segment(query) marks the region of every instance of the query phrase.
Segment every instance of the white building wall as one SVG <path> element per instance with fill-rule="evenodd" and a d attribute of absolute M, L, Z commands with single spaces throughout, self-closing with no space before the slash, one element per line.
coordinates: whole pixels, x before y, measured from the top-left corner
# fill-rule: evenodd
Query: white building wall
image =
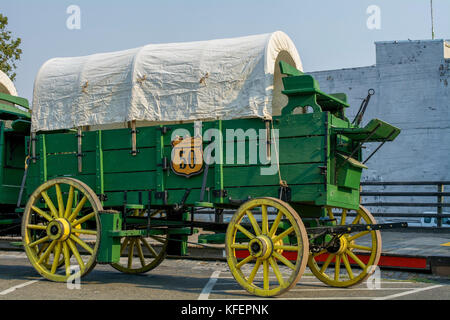
<path fill-rule="evenodd" d="M 376 64 L 372 66 L 314 72 L 310 73 L 319 83 L 322 90 L 327 93 L 346 92 L 351 107 L 345 111 L 349 119 L 353 119 L 362 101 L 367 95 L 367 91 L 371 88 L 375 89 L 375 94 L 371 99 L 363 120 L 363 126 L 375 117 L 399 127 L 402 131 L 395 141 L 386 143 L 366 164 L 370 169 L 364 171 L 362 181 L 450 181 L 450 45 L 442 40 L 427 40 L 425 41 L 404 41 L 376 42 Z M 437 202 L 436 197 L 364 197 L 361 202 L 419 202 L 430 203 Z M 419 213 L 428 212 L 436 212 L 436 207 L 370 207 L 371 212 Z M 436 186 L 420 187 L 398 186 L 400 187 L 389 187 L 384 191 L 437 191 Z M 363 153 L 365 158 L 377 147 L 379 143 L 369 143 Z M 382 187 L 366 189 L 383 191 Z M 444 208 L 445 213 L 450 208 Z"/>
<path fill-rule="evenodd" d="M 318 81 L 322 90 L 327 93 L 346 92 L 351 107 L 347 111 L 347 116 L 352 120 L 369 88 L 375 89 L 375 95 L 371 99 L 363 120 L 363 125 L 373 118 L 384 120 L 402 129 L 401 133 L 394 142 L 386 143 L 367 163 L 369 169 L 364 172 L 363 180 L 378 181 L 417 181 L 450 180 L 450 59 L 445 59 L 450 49 L 443 40 L 428 40 L 424 41 L 376 42 L 376 62 L 374 66 L 314 72 L 311 73 Z M 379 144 L 371 142 L 364 151 L 365 157 Z"/>

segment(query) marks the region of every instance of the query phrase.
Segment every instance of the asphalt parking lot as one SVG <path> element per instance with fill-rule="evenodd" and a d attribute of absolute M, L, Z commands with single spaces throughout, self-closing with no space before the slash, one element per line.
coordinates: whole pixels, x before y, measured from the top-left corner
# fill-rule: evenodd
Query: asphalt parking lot
<path fill-rule="evenodd" d="M 182 259 L 167 259 L 157 268 L 143 275 L 129 275 L 120 273 L 108 265 L 97 265 L 93 271 L 82 280 L 78 290 L 75 283 L 70 284 L 50 282 L 40 277 L 28 261 L 24 252 L 0 251 L 0 300 L 35 299 L 56 300 L 60 299 L 79 300 L 111 299 L 128 300 L 233 300 L 258 299 L 241 288 L 233 278 L 225 262 L 215 261 L 205 261 Z M 304 275 L 293 289 L 276 299 L 295 300 L 376 300 L 407 299 L 450 300 L 450 278 L 433 276 L 429 274 L 391 271 L 381 270 L 380 279 L 377 286 L 363 283 L 353 287 L 344 289 L 328 287 L 319 281 L 306 269 Z"/>

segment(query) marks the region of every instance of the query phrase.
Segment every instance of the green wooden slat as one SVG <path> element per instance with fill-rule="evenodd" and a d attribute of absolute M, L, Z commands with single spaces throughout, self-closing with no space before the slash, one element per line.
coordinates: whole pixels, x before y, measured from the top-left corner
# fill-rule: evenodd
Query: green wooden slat
<path fill-rule="evenodd" d="M 280 70 L 281 74 L 284 74 L 290 76 L 298 76 L 303 74 L 303 73 L 294 67 L 287 63 L 283 61 L 279 61 Z"/>
<path fill-rule="evenodd" d="M 97 132 L 97 136 L 96 157 L 96 190 L 97 194 L 103 194 L 104 192 L 104 160 L 102 146 L 102 131 L 100 130 L 98 131 Z"/>
<path fill-rule="evenodd" d="M 0 93 L 0 101 L 4 101 L 12 103 L 23 107 L 28 109 L 29 108 L 29 104 L 27 99 L 20 97 L 14 96 L 4 93 Z"/>
<path fill-rule="evenodd" d="M 78 165 L 78 161 L 76 153 L 69 153 L 65 154 L 47 154 L 47 168 L 48 174 L 53 176 L 58 175 L 77 175 Z M 95 174 L 97 165 L 96 162 L 96 152 L 83 152 L 82 163 L 82 174 Z"/>
<path fill-rule="evenodd" d="M 78 148 L 77 141 L 76 132 L 72 132 L 70 133 L 55 133 L 47 134 L 47 153 L 54 153 L 77 152 Z M 96 151 L 96 141 L 97 137 L 95 131 L 82 131 L 82 146 L 83 152 Z"/>
<path fill-rule="evenodd" d="M 104 171 L 108 173 L 120 172 L 137 171 L 152 171 L 156 170 L 156 148 L 138 148 L 139 152 L 135 157 L 130 153 L 130 149 L 118 150 L 111 150 L 103 151 L 104 157 Z"/>
<path fill-rule="evenodd" d="M 47 181 L 47 161 L 46 140 L 46 135 L 44 134 L 40 134 L 38 140 L 39 138 L 39 162 L 38 160 L 40 167 L 40 179 L 41 183 L 43 183 Z"/>
<path fill-rule="evenodd" d="M 373 119 L 363 128 L 336 128 L 335 131 L 336 132 L 347 136 L 354 140 L 359 141 L 365 140 L 369 138 L 368 142 L 375 141 L 382 141 L 388 138 L 390 138 L 386 141 L 393 141 L 400 133 L 400 129 L 390 124 L 378 119 Z M 373 130 L 376 133 L 372 134 Z"/>
<path fill-rule="evenodd" d="M 224 167 L 224 185 L 226 190 L 229 187 L 247 186 L 270 185 L 270 184 L 274 185 L 278 184 L 279 180 L 278 174 L 270 175 L 261 175 L 260 172 L 261 167 Z M 314 164 L 301 164 L 281 165 L 280 170 L 282 175 L 282 179 L 287 181 L 290 184 L 317 183 L 323 183 L 323 175 L 318 167 L 324 164 L 316 163 Z"/>

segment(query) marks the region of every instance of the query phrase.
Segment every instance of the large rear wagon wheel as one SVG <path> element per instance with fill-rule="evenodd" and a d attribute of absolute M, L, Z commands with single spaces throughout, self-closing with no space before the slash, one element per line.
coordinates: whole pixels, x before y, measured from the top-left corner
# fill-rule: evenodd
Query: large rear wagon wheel
<path fill-rule="evenodd" d="M 82 182 L 72 178 L 58 178 L 48 181 L 37 188 L 31 195 L 25 208 L 22 223 L 22 238 L 25 251 L 30 262 L 33 266 L 43 277 L 53 281 L 64 282 L 68 280 L 70 276 L 75 277 L 81 277 L 89 273 L 95 267 L 100 238 L 100 226 L 99 211 L 103 210 L 101 203 L 92 189 Z M 64 270 L 57 270 L 62 264 L 66 265 Z"/>
<path fill-rule="evenodd" d="M 349 287 L 361 283 L 374 273 L 380 258 L 382 249 L 381 234 L 380 230 L 374 231 L 367 230 L 342 235 L 332 246 L 315 253 L 311 252 L 308 262 L 308 266 L 316 277 L 321 281 L 328 285 L 335 287 Z M 345 209 L 335 209 L 340 210 L 340 219 L 336 218 L 331 208 L 327 209 L 329 218 L 339 222 L 338 225 L 357 224 L 376 224 L 376 220 L 366 208 L 360 206 L 356 213 L 355 217 L 348 216 L 351 212 Z M 358 256 L 359 252 L 363 254 Z M 365 259 L 362 259 L 363 255 Z"/>
<path fill-rule="evenodd" d="M 248 201 L 241 206 L 232 217 L 226 232 L 226 252 L 227 260 L 231 273 L 239 284 L 250 293 L 260 296 L 275 296 L 285 293 L 296 284 L 302 275 L 306 267 L 308 257 L 309 247 L 306 230 L 299 216 L 290 205 L 276 198 L 257 198 Z M 247 252 L 248 256 L 241 256 L 242 252 Z M 293 257 L 293 261 L 285 257 L 286 256 Z M 284 243 L 284 239 L 289 240 Z"/>

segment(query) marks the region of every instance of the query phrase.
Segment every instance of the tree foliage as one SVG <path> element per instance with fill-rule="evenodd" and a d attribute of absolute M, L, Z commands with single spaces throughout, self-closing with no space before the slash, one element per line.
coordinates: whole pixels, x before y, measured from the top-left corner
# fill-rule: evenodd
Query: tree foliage
<path fill-rule="evenodd" d="M 19 47 L 21 43 L 21 38 L 17 38 L 15 39 L 11 36 L 11 32 L 6 29 L 8 22 L 8 18 L 0 13 L 0 70 L 4 72 L 9 76 L 13 82 L 16 76 L 15 69 L 17 68 L 16 63 L 20 58 L 22 51 Z"/>

